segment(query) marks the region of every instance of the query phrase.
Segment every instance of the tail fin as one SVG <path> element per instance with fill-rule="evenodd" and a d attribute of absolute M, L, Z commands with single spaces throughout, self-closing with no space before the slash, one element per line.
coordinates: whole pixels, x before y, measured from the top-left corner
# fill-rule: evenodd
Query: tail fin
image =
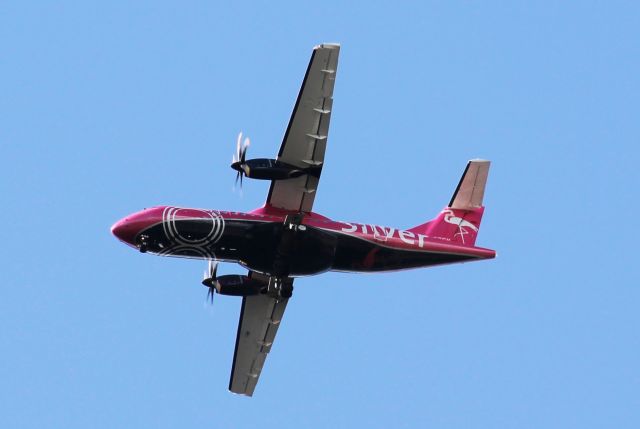
<path fill-rule="evenodd" d="M 440 239 L 454 243 L 470 246 L 474 246 L 477 238 L 484 209 L 482 202 L 489 169 L 490 161 L 482 160 L 469 161 L 449 204 L 434 220 L 408 230 L 415 233 L 422 234 L 432 238 Z"/>

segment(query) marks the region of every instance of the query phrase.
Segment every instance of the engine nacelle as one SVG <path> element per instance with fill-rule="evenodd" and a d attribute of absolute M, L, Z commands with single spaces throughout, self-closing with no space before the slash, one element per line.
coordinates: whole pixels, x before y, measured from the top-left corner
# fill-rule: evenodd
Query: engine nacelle
<path fill-rule="evenodd" d="M 265 286 L 263 283 L 252 279 L 245 275 L 225 275 L 215 278 L 217 279 L 207 279 L 203 281 L 204 285 L 209 287 L 213 286 L 219 294 L 233 296 L 246 296 L 259 294 Z"/>
<path fill-rule="evenodd" d="M 252 159 L 240 162 L 235 162 L 230 166 L 235 170 L 249 178 L 263 180 L 284 180 L 299 177 L 306 174 L 318 177 L 322 168 L 318 165 L 314 165 L 307 167 L 298 167 L 273 159 L 260 158 L 256 159 Z"/>

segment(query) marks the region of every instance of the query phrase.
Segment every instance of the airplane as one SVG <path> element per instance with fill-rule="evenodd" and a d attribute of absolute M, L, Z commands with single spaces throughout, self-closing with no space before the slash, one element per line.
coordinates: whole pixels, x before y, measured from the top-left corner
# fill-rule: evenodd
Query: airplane
<path fill-rule="evenodd" d="M 245 159 L 250 140 L 238 137 L 232 168 L 237 171 L 236 182 L 244 177 L 271 181 L 265 205 L 247 213 L 167 206 L 148 208 L 125 217 L 114 224 L 111 231 L 119 240 L 141 252 L 164 256 L 202 259 L 208 261 L 203 283 L 208 289 L 208 300 L 217 294 L 243 297 L 229 385 L 230 392 L 252 396 L 289 300 L 292 296 L 294 279 L 332 271 L 362 273 L 391 271 L 495 258 L 495 250 L 475 246 L 484 209 L 483 200 L 490 162 L 485 160 L 469 160 L 449 203 L 435 219 L 409 229 L 404 229 L 352 222 L 335 221 L 312 211 L 325 156 L 340 44 L 322 44 L 314 48 L 291 117 L 276 159 Z M 247 274 L 217 276 L 217 262 L 236 263 L 247 270 Z"/>

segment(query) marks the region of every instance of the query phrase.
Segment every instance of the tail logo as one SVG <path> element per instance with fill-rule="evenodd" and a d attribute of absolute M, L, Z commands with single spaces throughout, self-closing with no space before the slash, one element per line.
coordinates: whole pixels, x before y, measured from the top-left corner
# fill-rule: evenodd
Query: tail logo
<path fill-rule="evenodd" d="M 458 233 L 454 234 L 454 237 L 459 235 L 461 238 L 463 244 L 465 244 L 465 235 L 470 232 L 465 228 L 469 228 L 477 233 L 479 229 L 475 225 L 468 221 L 460 217 L 454 215 L 454 211 L 448 209 L 443 211 L 444 215 L 443 221 L 457 226 L 459 231 Z"/>

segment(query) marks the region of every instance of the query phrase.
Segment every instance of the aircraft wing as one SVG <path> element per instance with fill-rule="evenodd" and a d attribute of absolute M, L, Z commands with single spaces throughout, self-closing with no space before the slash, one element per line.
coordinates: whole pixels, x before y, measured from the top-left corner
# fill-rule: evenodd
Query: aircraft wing
<path fill-rule="evenodd" d="M 340 46 L 336 44 L 323 44 L 314 48 L 309 64 L 278 154 L 277 160 L 302 168 L 313 166 L 322 167 L 324 159 L 332 107 L 334 86 L 338 62 Z M 293 179 L 272 181 L 267 201 L 268 204 L 274 207 L 297 212 L 310 212 L 312 208 L 319 180 L 320 173 L 317 177 L 305 175 Z"/>
<path fill-rule="evenodd" d="M 260 294 L 243 297 L 229 388 L 230 392 L 252 396 L 266 359 L 267 355 L 270 351 L 285 310 L 288 300 L 283 298 L 277 299 L 265 294 Z"/>

